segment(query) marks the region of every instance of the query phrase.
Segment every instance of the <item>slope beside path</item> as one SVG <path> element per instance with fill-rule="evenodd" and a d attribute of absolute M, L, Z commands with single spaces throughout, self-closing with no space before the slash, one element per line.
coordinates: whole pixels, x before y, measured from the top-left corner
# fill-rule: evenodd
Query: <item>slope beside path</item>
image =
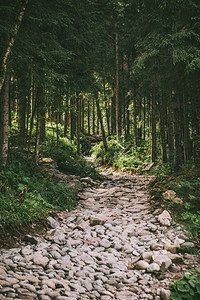
<path fill-rule="evenodd" d="M 58 299 L 79 300 L 93 299 L 108 300 L 115 299 L 122 300 L 169 299 L 169 282 L 180 274 L 188 267 L 193 267 L 197 265 L 197 258 L 193 255 L 182 255 L 177 253 L 179 246 L 185 243 L 185 237 L 181 227 L 175 224 L 171 219 L 170 215 L 165 211 L 161 214 L 154 210 L 150 202 L 149 185 L 154 178 L 150 176 L 133 176 L 118 173 L 113 175 L 107 174 L 104 182 L 97 187 L 88 187 L 80 195 L 81 199 L 77 207 L 70 212 L 63 212 L 58 221 L 50 219 L 53 228 L 42 237 L 34 237 L 29 239 L 17 248 L 6 250 L 1 250 L 0 263 L 0 299 L 39 299 L 43 300 Z"/>

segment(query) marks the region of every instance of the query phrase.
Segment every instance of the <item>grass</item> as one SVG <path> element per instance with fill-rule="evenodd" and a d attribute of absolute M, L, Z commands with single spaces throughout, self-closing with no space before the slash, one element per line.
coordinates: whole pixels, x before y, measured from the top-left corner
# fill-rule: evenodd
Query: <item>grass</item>
<path fill-rule="evenodd" d="M 25 159 L 21 152 L 16 153 L 17 159 L 15 158 L 13 162 L 5 167 L 0 165 L 0 227 L 9 226 L 17 226 L 21 224 L 41 218 L 45 218 L 49 211 L 49 209 L 66 209 L 71 210 L 77 203 L 77 197 L 74 191 L 70 189 L 63 183 L 59 183 L 47 174 L 38 169 L 33 175 L 33 159 Z"/>
<path fill-rule="evenodd" d="M 93 147 L 92 152 L 94 156 L 96 161 L 114 168 L 118 170 L 132 172 L 132 173 L 136 173 L 138 171 L 139 167 L 143 165 L 145 163 L 150 161 L 149 154 L 146 150 L 146 149 L 145 145 L 140 145 L 136 150 L 133 144 L 131 138 L 128 142 L 122 140 L 118 142 L 116 141 L 115 137 L 112 137 L 111 139 L 107 141 L 108 146 L 108 150 L 106 154 L 104 154 L 103 147 L 103 143 L 101 142 Z"/>
<path fill-rule="evenodd" d="M 152 190 L 152 199 L 158 206 L 162 205 L 169 209 L 173 218 L 178 222 L 183 225 L 189 234 L 188 239 L 196 243 L 197 247 L 200 247 L 200 170 L 196 168 L 185 166 L 182 170 L 177 173 L 170 174 L 166 172 L 166 175 L 158 176 L 155 184 Z M 183 200 L 183 205 L 180 205 L 168 200 L 164 200 L 161 194 L 167 190 L 173 190 L 176 192 L 176 196 Z"/>

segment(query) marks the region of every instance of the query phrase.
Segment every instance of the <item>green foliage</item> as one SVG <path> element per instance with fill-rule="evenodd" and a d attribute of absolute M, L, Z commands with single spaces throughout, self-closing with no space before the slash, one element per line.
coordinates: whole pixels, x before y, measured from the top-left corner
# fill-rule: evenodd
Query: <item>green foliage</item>
<path fill-rule="evenodd" d="M 127 142 L 121 140 L 119 144 L 113 137 L 112 139 L 108 141 L 108 150 L 106 154 L 104 152 L 103 147 L 103 143 L 101 142 L 93 147 L 93 154 L 95 157 L 96 161 L 98 161 L 104 164 L 106 164 L 120 170 L 125 171 L 136 171 L 138 167 L 148 160 L 148 157 L 145 152 L 143 147 L 138 148 L 137 151 L 136 151 L 131 143 L 131 139 Z M 123 150 L 128 147 L 128 152 Z"/>
<path fill-rule="evenodd" d="M 80 139 L 81 149 L 81 153 L 84 155 L 88 155 L 91 149 L 91 143 L 84 134 L 80 133 Z"/>
<path fill-rule="evenodd" d="M 32 221 L 38 218 L 43 218 L 48 212 L 48 208 L 59 209 L 71 209 L 77 204 L 77 198 L 75 193 L 64 184 L 58 183 L 44 172 L 39 171 L 33 175 L 32 171 L 33 169 L 32 160 L 28 160 L 17 152 L 18 159 L 13 161 L 13 164 L 6 167 L 0 166 L 0 226 L 14 226 L 19 225 L 28 221 Z"/>
<path fill-rule="evenodd" d="M 198 300 L 200 297 L 200 269 L 196 269 L 194 270 L 188 270 L 184 275 L 182 280 L 177 280 L 171 283 L 171 290 L 172 290 L 170 298 L 172 300 Z"/>
<path fill-rule="evenodd" d="M 49 134 L 44 144 L 40 148 L 41 152 L 43 156 L 50 157 L 55 160 L 57 164 L 60 171 L 66 174 L 70 174 L 75 175 L 82 177 L 86 177 L 88 176 L 95 180 L 96 179 L 101 179 L 101 177 L 97 171 L 91 163 L 87 162 L 84 158 L 76 159 L 76 149 L 74 141 L 70 142 L 68 138 L 62 137 L 64 138 L 59 138 L 58 143 L 56 138 Z M 84 149 L 86 154 L 87 149 L 90 150 L 91 145 L 87 138 L 81 134 L 81 147 Z"/>
<path fill-rule="evenodd" d="M 168 175 L 172 173 L 172 170 L 169 164 L 168 163 L 164 163 L 159 160 L 153 167 L 150 171 L 149 174 L 155 175 L 159 177 L 160 179 L 163 176 Z"/>
<path fill-rule="evenodd" d="M 182 213 L 181 219 L 185 224 L 185 226 L 189 229 L 193 236 L 199 238 L 200 234 L 200 211 L 196 211 L 196 213 L 194 212 L 190 212 L 188 209 L 186 212 Z"/>
<path fill-rule="evenodd" d="M 171 181 L 167 186 L 172 189 L 176 192 L 178 197 L 180 197 L 185 200 L 184 201 L 184 207 L 183 207 L 181 212 L 180 219 L 185 225 L 190 232 L 191 232 L 193 236 L 199 238 L 200 234 L 200 184 L 200 180 L 199 176 L 195 174 L 191 175 L 189 173 L 189 177 L 188 175 L 182 175 L 178 177 L 177 177 L 175 181 Z M 184 170 L 185 174 L 189 172 L 186 170 Z"/>

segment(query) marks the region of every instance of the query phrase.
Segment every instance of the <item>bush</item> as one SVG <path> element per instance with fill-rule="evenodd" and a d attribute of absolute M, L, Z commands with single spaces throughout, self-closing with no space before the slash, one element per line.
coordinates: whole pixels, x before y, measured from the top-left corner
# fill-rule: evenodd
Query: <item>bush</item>
<path fill-rule="evenodd" d="M 51 157 L 52 159 L 56 161 L 59 170 L 64 173 L 67 174 L 78 175 L 76 176 L 84 177 L 88 176 L 95 180 L 96 179 L 101 179 L 101 177 L 98 172 L 91 163 L 87 162 L 84 158 L 76 159 L 76 149 L 73 143 L 72 143 L 66 138 L 60 138 L 57 146 L 56 142 L 55 140 L 53 144 L 47 141 L 42 145 L 40 149 L 43 156 Z M 85 148 L 86 146 L 86 141 L 85 143 Z"/>
<path fill-rule="evenodd" d="M 172 290 L 170 298 L 172 300 L 196 300 L 200 299 L 200 269 L 196 269 L 194 270 L 188 270 L 184 275 L 182 280 L 177 280 L 171 283 L 171 290 Z"/>
<path fill-rule="evenodd" d="M 103 164 L 107 164 L 107 165 L 123 171 L 134 171 L 141 165 L 145 162 L 147 158 L 143 158 L 141 157 L 141 153 L 143 150 L 143 148 L 138 149 L 141 151 L 137 152 L 135 151 L 133 146 L 130 142 L 128 143 L 123 143 L 122 142 L 123 146 L 114 140 L 116 139 L 112 139 L 108 141 L 108 150 L 106 154 L 104 152 L 103 147 L 103 143 L 101 142 L 93 147 L 93 154 L 95 157 L 95 159 Z M 128 147 L 130 149 L 126 152 L 125 153 L 123 148 L 127 148 Z M 121 145 L 122 147 L 119 146 Z"/>
<path fill-rule="evenodd" d="M 91 147 L 91 143 L 88 139 L 84 134 L 80 133 L 80 139 L 81 149 L 81 153 L 84 155 L 88 155 L 90 153 Z"/>
<path fill-rule="evenodd" d="M 48 213 L 48 209 L 66 209 L 70 210 L 77 204 L 77 197 L 75 193 L 64 184 L 58 183 L 47 174 L 39 170 L 33 176 L 32 171 L 33 169 L 32 160 L 25 160 L 18 152 L 18 159 L 13 161 L 12 165 L 5 166 L 0 166 L 0 224 L 1 227 L 9 225 L 10 226 L 14 226 L 19 225 L 28 221 L 32 221 L 38 218 L 43 218 Z"/>

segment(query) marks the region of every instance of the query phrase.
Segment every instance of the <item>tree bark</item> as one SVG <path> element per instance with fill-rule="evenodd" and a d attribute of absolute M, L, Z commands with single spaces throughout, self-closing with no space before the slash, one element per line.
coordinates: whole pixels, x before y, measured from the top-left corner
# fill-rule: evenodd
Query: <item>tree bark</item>
<path fill-rule="evenodd" d="M 7 45 L 3 51 L 3 52 L 0 59 L 0 92 L 1 92 L 5 78 L 6 74 L 7 63 L 9 55 L 16 39 L 20 26 L 21 25 L 28 0 L 23 0 L 22 3 L 18 16 L 12 30 L 12 34 L 8 40 Z"/>
<path fill-rule="evenodd" d="M 74 97 L 73 95 L 70 99 L 70 140 L 73 140 L 74 138 L 74 134 L 76 125 L 75 123 L 74 108 Z"/>
<path fill-rule="evenodd" d="M 90 136 L 90 102 L 88 98 L 87 103 L 88 104 L 87 117 L 88 129 L 88 133 Z"/>
<path fill-rule="evenodd" d="M 161 156 L 163 163 L 167 163 L 167 156 L 166 143 L 165 126 L 165 125 L 164 106 L 162 95 L 160 93 L 158 100 L 159 115 L 160 121 L 160 129 L 161 147 Z"/>
<path fill-rule="evenodd" d="M 152 162 L 156 162 L 157 157 L 156 148 L 156 102 L 155 95 L 156 94 L 152 93 L 151 114 L 151 160 Z"/>
<path fill-rule="evenodd" d="M 191 157 L 190 144 L 190 140 L 189 125 L 188 108 L 188 100 L 186 96 L 187 95 L 183 95 L 183 107 L 184 125 L 184 144 L 183 142 L 184 148 L 184 162 L 185 162 L 189 161 Z"/>
<path fill-rule="evenodd" d="M 104 127 L 103 122 L 101 111 L 99 103 L 98 96 L 96 99 L 96 103 L 98 118 L 100 122 L 101 130 L 102 134 L 103 146 L 105 155 L 108 149 L 106 138 Z"/>
<path fill-rule="evenodd" d="M 1 91 L 1 96 L 0 101 L 1 99 L 0 106 L 0 160 L 2 161 L 3 165 L 6 165 L 7 161 L 8 153 L 8 138 L 9 118 L 9 71 L 7 68 L 7 70 L 4 82 L 3 87 Z"/>
<path fill-rule="evenodd" d="M 144 95 L 144 101 L 143 106 L 144 104 L 143 111 L 143 118 L 144 120 L 143 119 L 144 124 L 143 129 L 143 138 L 145 142 L 146 136 L 146 98 Z"/>
<path fill-rule="evenodd" d="M 95 135 L 95 101 L 93 98 L 93 120 L 92 118 L 93 124 L 92 122 L 93 127 L 92 125 L 93 131 L 93 135 Z"/>
<path fill-rule="evenodd" d="M 109 115 L 108 106 L 106 94 L 105 79 L 103 81 L 104 98 L 105 105 L 106 117 L 108 132 L 109 137 L 111 135 L 110 128 L 110 124 Z"/>
<path fill-rule="evenodd" d="M 116 134 L 116 100 L 114 96 L 112 96 L 111 101 L 111 134 Z"/>
<path fill-rule="evenodd" d="M 41 144 L 45 141 L 46 135 L 46 120 L 45 116 L 46 112 L 45 107 L 45 95 L 43 86 L 40 86 L 39 89 L 40 108 L 39 115 L 39 143 Z"/>
<path fill-rule="evenodd" d="M 81 101 L 78 95 L 76 97 L 76 137 L 77 149 L 76 156 L 79 160 L 80 156 L 80 113 L 81 105 Z"/>
<path fill-rule="evenodd" d="M 69 104 L 68 95 L 66 95 L 66 106 L 64 114 L 64 137 L 68 136 L 67 135 L 67 128 L 69 124 Z"/>
<path fill-rule="evenodd" d="M 31 105 L 31 109 L 32 113 L 30 123 L 29 136 L 28 147 L 28 151 L 30 151 L 31 143 L 32 133 L 34 120 L 37 108 L 36 102 L 37 92 L 37 88 L 34 82 L 34 81 L 33 79 L 32 90 Z"/>
<path fill-rule="evenodd" d="M 84 126 L 85 112 L 85 103 L 83 97 L 81 99 L 81 131 L 84 132 Z"/>
<path fill-rule="evenodd" d="M 24 141 L 25 137 L 26 125 L 27 105 L 27 88 L 26 83 L 27 79 L 26 76 L 22 76 L 21 74 L 21 78 L 19 78 L 17 82 L 18 82 L 18 116 L 19 128 L 20 134 Z"/>
<path fill-rule="evenodd" d="M 39 116 L 40 100 L 39 102 L 40 98 L 40 88 L 41 87 L 37 86 L 37 90 L 35 102 L 36 110 L 36 129 L 35 146 L 35 169 L 36 169 L 39 163 Z"/>
<path fill-rule="evenodd" d="M 173 111 L 171 101 L 171 96 L 170 99 L 170 103 L 168 105 L 168 109 L 167 113 L 168 117 L 168 138 L 169 154 L 169 161 L 171 166 L 173 167 L 174 163 L 174 139 L 173 120 L 174 114 L 173 116 Z"/>
<path fill-rule="evenodd" d="M 180 100 L 179 95 L 177 95 L 176 104 L 174 108 L 174 123 L 175 141 L 175 166 L 178 170 L 181 167 L 182 163 L 182 155 L 181 138 L 182 133 L 181 135 L 180 112 Z"/>
<path fill-rule="evenodd" d="M 115 27 L 115 31 L 116 29 L 115 36 L 115 53 L 116 71 L 116 84 L 115 88 L 116 106 L 116 129 L 117 139 L 119 139 L 120 135 L 120 126 L 119 121 L 120 115 L 119 117 L 120 112 L 119 95 L 119 43 L 118 28 L 117 28 L 118 26 L 116 22 Z"/>
<path fill-rule="evenodd" d="M 138 135 L 137 128 L 137 108 L 136 101 L 136 97 L 134 97 L 134 135 L 135 149 L 137 150 L 138 142 L 137 133 Z"/>

